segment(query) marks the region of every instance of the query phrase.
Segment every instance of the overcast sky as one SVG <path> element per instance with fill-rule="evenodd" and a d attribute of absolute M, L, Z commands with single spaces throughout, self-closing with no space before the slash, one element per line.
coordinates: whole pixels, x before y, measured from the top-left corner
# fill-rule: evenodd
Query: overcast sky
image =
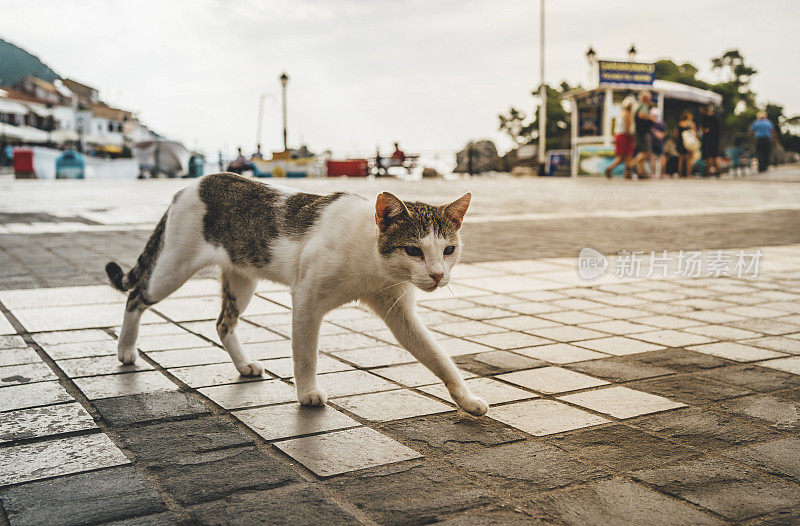
<path fill-rule="evenodd" d="M 462 146 L 466 140 L 487 137 L 497 139 L 497 115 L 512 105 L 528 110 L 536 105 L 530 91 L 539 80 L 539 1 L 418 0 L 62 0 L 58 1 L 0 0 L 0 36 L 37 55 L 57 72 L 98 88 L 106 101 L 138 112 L 142 120 L 158 131 L 208 153 L 241 145 L 247 150 L 254 148 L 259 93 L 274 95 L 266 104 L 263 139 L 266 151 L 281 146 L 278 75 L 285 69 L 289 75 L 289 146 L 304 140 L 315 150 L 332 149 L 340 153 L 373 151 L 377 144 L 386 152 L 396 138 L 407 151 L 451 150 Z M 761 101 L 782 102 L 790 113 L 800 113 L 800 2 L 796 0 L 678 0 L 662 2 L 575 0 L 547 0 L 547 82 L 586 83 L 588 72 L 584 54 L 590 43 L 602 58 L 624 58 L 631 43 L 636 43 L 642 62 L 667 57 L 695 63 L 709 81 L 715 78 L 709 67 L 710 58 L 734 46 L 760 71 L 753 83 Z"/>

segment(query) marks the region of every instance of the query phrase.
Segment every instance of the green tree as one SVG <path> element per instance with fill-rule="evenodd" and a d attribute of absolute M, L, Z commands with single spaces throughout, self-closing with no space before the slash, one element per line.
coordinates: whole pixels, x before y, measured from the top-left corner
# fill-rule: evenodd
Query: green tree
<path fill-rule="evenodd" d="M 570 112 L 565 109 L 561 99 L 562 94 L 575 88 L 563 81 L 557 88 L 546 85 L 547 102 L 546 107 L 546 149 L 562 148 L 568 145 L 570 133 Z M 515 144 L 520 145 L 528 144 L 538 139 L 539 116 L 538 108 L 530 118 L 524 111 L 511 107 L 507 112 L 498 116 L 499 122 L 498 129 L 508 135 Z M 531 95 L 538 96 L 539 92 L 538 87 Z"/>
<path fill-rule="evenodd" d="M 696 78 L 698 70 L 692 63 L 677 64 L 672 59 L 660 59 L 655 64 L 655 78 L 670 81 L 692 86 L 704 89 L 708 89 L 709 83 Z"/>

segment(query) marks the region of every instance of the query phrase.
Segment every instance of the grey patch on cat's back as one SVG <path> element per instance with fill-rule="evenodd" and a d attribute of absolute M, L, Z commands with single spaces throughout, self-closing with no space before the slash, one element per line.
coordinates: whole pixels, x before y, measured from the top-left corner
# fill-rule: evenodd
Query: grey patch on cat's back
<path fill-rule="evenodd" d="M 300 192 L 287 198 L 284 207 L 283 225 L 286 232 L 295 237 L 301 237 L 318 219 L 320 214 L 324 208 L 338 199 L 348 194 L 342 192 L 338 192 L 326 195 L 320 195 L 304 193 Z"/>
<path fill-rule="evenodd" d="M 273 240 L 279 236 L 279 202 L 282 194 L 277 190 L 267 185 L 230 173 L 221 173 L 204 177 L 199 184 L 199 195 L 206 207 L 203 223 L 204 239 L 215 246 L 223 246 L 233 263 L 237 265 L 258 267 L 268 264 L 271 258 L 271 245 Z"/>

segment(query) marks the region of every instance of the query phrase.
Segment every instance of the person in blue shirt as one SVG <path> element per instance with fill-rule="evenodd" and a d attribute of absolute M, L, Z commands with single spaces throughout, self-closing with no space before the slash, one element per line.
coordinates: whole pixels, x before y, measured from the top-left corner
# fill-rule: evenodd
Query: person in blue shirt
<path fill-rule="evenodd" d="M 771 121 L 767 119 L 766 112 L 762 110 L 757 113 L 757 118 L 751 125 L 749 129 L 749 135 L 755 138 L 756 146 L 756 151 L 759 172 L 765 172 L 768 168 L 770 157 L 772 144 L 776 139 L 775 127 Z"/>

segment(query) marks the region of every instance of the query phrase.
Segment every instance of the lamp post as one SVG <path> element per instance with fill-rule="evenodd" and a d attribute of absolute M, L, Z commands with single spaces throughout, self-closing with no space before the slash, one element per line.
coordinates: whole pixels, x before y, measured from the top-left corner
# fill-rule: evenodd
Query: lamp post
<path fill-rule="evenodd" d="M 286 87 L 288 83 L 289 77 L 284 71 L 279 78 L 282 88 L 282 107 L 283 129 L 283 139 L 284 151 L 288 150 L 287 143 L 287 116 L 286 93 Z"/>
<path fill-rule="evenodd" d="M 597 54 L 591 45 L 585 55 L 590 66 L 589 73 L 589 82 L 590 86 L 593 83 L 595 74 L 594 73 L 594 69 L 597 62 Z"/>
<path fill-rule="evenodd" d="M 540 95 L 539 122 L 539 136 L 538 159 L 541 167 L 544 163 L 545 159 L 546 129 L 546 103 L 545 68 L 545 0 L 541 0 L 540 19 Z"/>
<path fill-rule="evenodd" d="M 633 43 L 628 51 L 629 61 L 634 63 L 637 52 L 637 49 Z"/>

